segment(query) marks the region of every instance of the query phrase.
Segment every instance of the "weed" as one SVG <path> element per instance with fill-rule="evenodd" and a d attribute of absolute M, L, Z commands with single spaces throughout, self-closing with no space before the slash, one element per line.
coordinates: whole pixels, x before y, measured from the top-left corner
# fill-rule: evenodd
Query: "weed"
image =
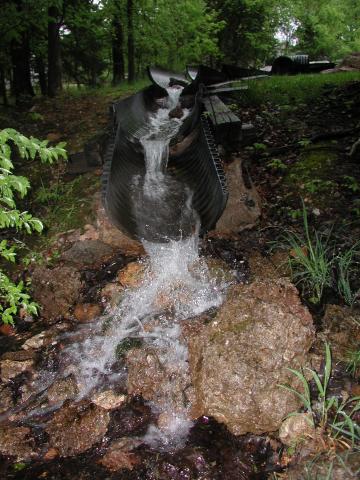
<path fill-rule="evenodd" d="M 350 445 L 346 442 L 350 441 L 352 449 L 360 440 L 360 427 L 354 420 L 355 413 L 360 410 L 360 397 L 345 398 L 341 400 L 328 394 L 328 387 L 332 369 L 332 362 L 330 346 L 327 342 L 325 345 L 325 366 L 322 379 L 317 372 L 311 369 L 307 369 L 311 375 L 317 391 L 317 397 L 315 402 L 312 397 L 309 383 L 303 372 L 295 369 L 289 369 L 301 382 L 303 389 L 302 393 L 287 385 L 281 385 L 279 386 L 295 394 L 301 401 L 306 411 L 312 415 L 314 424 L 320 427 L 324 433 L 330 434 L 333 439 L 342 440 L 342 444 Z"/>
<path fill-rule="evenodd" d="M 256 151 L 261 152 L 265 152 L 267 150 L 267 146 L 265 144 L 261 143 L 254 143 L 253 146 Z"/>
<path fill-rule="evenodd" d="M 309 139 L 303 138 L 305 139 L 303 139 L 299 141 L 298 142 L 299 145 L 303 147 L 306 147 L 310 145 L 311 144 L 311 140 Z"/>
<path fill-rule="evenodd" d="M 360 367 L 360 349 L 352 351 L 348 351 L 348 360 L 347 369 L 353 377 L 355 377 Z"/>
<path fill-rule="evenodd" d="M 313 179 L 304 183 L 304 189 L 308 192 L 312 194 L 322 192 L 327 192 L 327 191 L 332 189 L 336 186 L 334 182 L 330 180 L 314 179 Z"/>
<path fill-rule="evenodd" d="M 337 275 L 338 273 L 337 285 L 338 291 L 344 300 L 346 304 L 352 307 L 359 296 L 360 292 L 359 290 L 353 291 L 351 284 L 351 277 L 355 272 L 354 263 L 354 257 L 358 256 L 360 252 L 359 250 L 360 242 L 357 243 L 347 250 L 338 254 L 335 258 L 335 262 L 337 266 Z"/>
<path fill-rule="evenodd" d="M 282 160 L 276 158 L 272 160 L 268 162 L 267 161 L 267 166 L 273 169 L 274 170 L 281 171 L 285 171 L 288 167 L 287 165 L 282 162 Z"/>
<path fill-rule="evenodd" d="M 296 284 L 302 288 L 304 294 L 310 295 L 309 300 L 315 304 L 320 304 L 322 297 L 324 288 L 331 285 L 331 271 L 332 263 L 329 259 L 330 254 L 329 239 L 315 231 L 311 236 L 309 229 L 307 213 L 304 203 L 302 213 L 303 217 L 304 233 L 304 237 L 294 233 L 288 232 L 286 236 L 283 238 L 284 242 L 291 250 L 289 262 L 292 273 L 292 277 Z"/>
<path fill-rule="evenodd" d="M 360 186 L 356 179 L 355 178 L 351 176 L 346 175 L 344 176 L 343 177 L 343 186 L 355 193 L 360 191 Z"/>

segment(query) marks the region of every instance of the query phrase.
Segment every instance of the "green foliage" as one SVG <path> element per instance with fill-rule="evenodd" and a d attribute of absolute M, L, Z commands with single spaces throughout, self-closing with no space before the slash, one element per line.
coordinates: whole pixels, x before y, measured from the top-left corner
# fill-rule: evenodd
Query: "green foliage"
<path fill-rule="evenodd" d="M 16 197 L 22 198 L 26 195 L 30 186 L 29 181 L 24 176 L 18 176 L 13 173 L 14 165 L 11 156 L 15 147 L 21 159 L 31 159 L 40 158 L 41 162 L 49 164 L 60 158 L 67 158 L 63 143 L 51 148 L 47 146 L 48 141 L 40 141 L 34 138 L 28 138 L 13 129 L 0 130 L 0 229 L 13 229 L 30 234 L 34 232 L 41 233 L 43 226 L 42 222 L 26 211 L 20 211 L 16 206 Z M 37 314 L 37 304 L 31 301 L 30 297 L 26 292 L 23 282 L 14 283 L 2 269 L 0 269 L 0 310 L 2 321 L 6 323 L 13 323 L 13 317 L 21 307 L 31 314 Z M 14 263 L 16 259 L 16 250 L 15 245 L 9 245 L 8 241 L 2 240 L 0 244 L 0 257 L 6 261 Z"/>
<path fill-rule="evenodd" d="M 303 219 L 304 235 L 288 232 L 283 239 L 283 243 L 290 249 L 291 253 L 289 260 L 292 273 L 292 277 L 295 282 L 302 290 L 304 295 L 310 297 L 309 300 L 315 304 L 320 304 L 325 286 L 331 286 L 331 271 L 332 263 L 329 259 L 331 256 L 329 244 L 329 239 L 320 234 L 316 231 L 310 233 L 305 205 L 303 205 Z"/>
<path fill-rule="evenodd" d="M 352 289 L 351 283 L 351 279 L 354 274 L 356 274 L 355 259 L 359 257 L 360 253 L 360 242 L 358 242 L 349 249 L 344 251 L 340 251 L 335 257 L 334 262 L 337 268 L 337 284 L 338 290 L 340 294 L 344 300 L 346 304 L 352 307 L 359 296 L 360 292 Z"/>
<path fill-rule="evenodd" d="M 268 162 L 267 161 L 267 166 L 271 168 L 276 171 L 284 171 L 288 168 L 286 164 L 285 165 L 281 159 L 279 159 L 275 158 Z"/>
<path fill-rule="evenodd" d="M 352 351 L 348 352 L 347 362 L 348 360 L 347 369 L 351 374 L 354 378 L 359 370 L 360 366 L 360 349 Z"/>
<path fill-rule="evenodd" d="M 340 399 L 329 394 L 328 388 L 332 370 L 332 362 L 330 346 L 327 342 L 325 345 L 325 363 L 324 372 L 322 376 L 312 369 L 306 368 L 311 376 L 316 388 L 317 398 L 313 400 L 309 383 L 303 371 L 292 369 L 288 369 L 301 381 L 302 390 L 301 392 L 287 385 L 278 385 L 281 387 L 295 394 L 301 401 L 306 411 L 311 414 L 314 424 L 320 426 L 324 432 L 328 431 L 334 439 L 340 438 L 344 438 L 351 441 L 351 447 L 360 441 L 360 426 L 356 424 L 355 415 L 360 409 L 360 397 L 355 397 Z"/>

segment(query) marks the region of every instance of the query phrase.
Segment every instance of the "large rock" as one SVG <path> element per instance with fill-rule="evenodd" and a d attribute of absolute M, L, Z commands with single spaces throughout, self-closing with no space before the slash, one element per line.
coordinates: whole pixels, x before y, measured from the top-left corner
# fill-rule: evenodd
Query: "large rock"
<path fill-rule="evenodd" d="M 8 426 L 0 427 L 0 453 L 7 456 L 14 456 L 18 461 L 23 460 L 27 460 L 35 455 L 34 448 L 35 444 L 33 439 L 31 436 L 31 432 L 30 428 L 22 426 L 14 426 L 10 425 Z"/>
<path fill-rule="evenodd" d="M 55 413 L 53 419 L 47 424 L 46 431 L 50 437 L 50 446 L 56 449 L 62 457 L 72 456 L 83 452 L 89 449 L 96 443 L 101 441 L 106 433 L 109 421 L 109 413 L 103 409 L 91 404 L 72 404 L 74 405 L 65 406 Z"/>
<path fill-rule="evenodd" d="M 230 288 L 226 300 L 213 321 L 188 338 L 190 358 L 190 369 L 196 399 L 193 405 L 193 416 L 208 415 L 225 424 L 235 436 L 249 432 L 257 434 L 277 430 L 285 416 L 299 408 L 298 400 L 294 394 L 280 387 L 279 384 L 288 384 L 296 388 L 300 388 L 296 378 L 287 368 L 300 368 L 306 364 L 306 355 L 314 339 L 314 330 L 311 315 L 301 303 L 296 288 L 285 279 L 258 280 L 249 285 L 237 285 Z"/>
<path fill-rule="evenodd" d="M 83 286 L 78 270 L 71 266 L 60 266 L 53 269 L 49 269 L 44 267 L 39 267 L 35 269 L 32 275 L 32 283 L 33 297 L 41 306 L 41 314 L 46 319 L 50 319 L 62 316 L 69 316 L 69 308 L 77 301 L 79 301 L 80 293 Z"/>
<path fill-rule="evenodd" d="M 63 253 L 62 259 L 80 268 L 99 268 L 102 263 L 110 259 L 114 253 L 114 248 L 99 240 L 84 240 L 75 242 L 70 248 Z"/>
<path fill-rule="evenodd" d="M 249 185 L 247 186 L 244 180 L 241 161 L 240 157 L 235 159 L 231 164 L 227 166 L 225 172 L 226 174 L 229 196 L 226 207 L 222 215 L 216 225 L 216 230 L 225 233 L 236 233 L 242 230 L 253 227 L 257 222 L 261 213 L 260 202 L 260 198 L 255 188 L 249 179 Z"/>
<path fill-rule="evenodd" d="M 113 225 L 111 223 L 108 218 L 100 198 L 97 198 L 95 203 L 96 215 L 96 227 L 99 233 L 99 240 L 119 250 L 126 255 L 143 255 L 145 252 L 141 243 L 129 237 Z"/>

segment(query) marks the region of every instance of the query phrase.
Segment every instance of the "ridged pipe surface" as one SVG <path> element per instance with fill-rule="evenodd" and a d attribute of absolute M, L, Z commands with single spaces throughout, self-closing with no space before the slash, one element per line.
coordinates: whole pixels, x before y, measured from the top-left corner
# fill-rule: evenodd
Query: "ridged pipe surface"
<path fill-rule="evenodd" d="M 151 86 L 124 100 L 117 102 L 113 105 L 114 127 L 114 134 L 106 155 L 103 176 L 103 200 L 105 208 L 113 224 L 133 237 L 141 239 L 143 235 L 143 225 L 139 224 L 139 213 L 134 200 L 137 189 L 146 173 L 143 147 L 140 140 L 147 132 L 149 116 L 159 107 L 155 100 L 166 95 L 166 91 L 156 86 Z M 177 135 L 171 140 L 167 174 L 186 184 L 192 192 L 192 205 L 200 219 L 202 233 L 214 228 L 226 205 L 227 197 L 226 181 L 211 129 L 206 116 L 202 114 L 200 102 L 196 98 L 194 107 L 182 125 Z M 175 209 L 173 216 L 182 215 Z"/>

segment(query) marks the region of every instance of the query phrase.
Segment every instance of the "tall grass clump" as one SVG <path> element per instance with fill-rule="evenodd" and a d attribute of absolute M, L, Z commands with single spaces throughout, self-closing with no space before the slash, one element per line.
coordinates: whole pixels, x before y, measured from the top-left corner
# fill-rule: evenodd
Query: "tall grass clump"
<path fill-rule="evenodd" d="M 360 291 L 354 288 L 353 281 L 359 269 L 359 264 L 357 260 L 360 256 L 360 242 L 356 242 L 352 247 L 345 249 L 337 245 L 336 239 L 332 239 L 332 231 L 325 233 L 319 231 L 309 226 L 307 210 L 303 202 L 302 215 L 302 232 L 288 231 L 282 235 L 279 242 L 275 242 L 277 246 L 287 249 L 289 254 L 288 260 L 290 268 L 292 281 L 296 284 L 304 298 L 314 305 L 320 305 L 323 301 L 325 289 L 331 290 L 336 295 L 340 297 L 346 305 L 353 307 L 359 296 Z"/>

